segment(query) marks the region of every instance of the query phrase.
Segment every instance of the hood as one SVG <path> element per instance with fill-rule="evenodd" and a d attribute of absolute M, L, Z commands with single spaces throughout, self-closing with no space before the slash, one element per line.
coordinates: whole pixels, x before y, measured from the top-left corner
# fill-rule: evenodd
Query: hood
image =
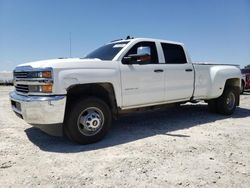
<path fill-rule="evenodd" d="M 109 61 L 103 61 L 99 59 L 89 59 L 71 58 L 66 58 L 60 59 L 53 59 L 37 61 L 21 64 L 16 67 L 26 66 L 30 66 L 33 68 L 45 68 L 49 67 L 54 68 L 79 68 L 96 66 L 99 64 L 103 64 L 103 62 L 111 62 Z"/>

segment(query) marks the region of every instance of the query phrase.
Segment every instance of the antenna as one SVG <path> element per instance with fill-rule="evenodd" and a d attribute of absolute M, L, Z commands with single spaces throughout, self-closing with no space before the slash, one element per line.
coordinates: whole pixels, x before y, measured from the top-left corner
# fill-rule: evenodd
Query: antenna
<path fill-rule="evenodd" d="M 69 34 L 69 53 L 70 59 L 72 57 L 71 54 L 71 31 Z"/>

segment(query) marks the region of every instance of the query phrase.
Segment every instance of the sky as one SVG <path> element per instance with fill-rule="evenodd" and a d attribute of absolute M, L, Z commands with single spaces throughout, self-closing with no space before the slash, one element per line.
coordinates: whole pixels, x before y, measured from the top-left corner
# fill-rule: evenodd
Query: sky
<path fill-rule="evenodd" d="M 117 39 L 124 38 L 128 35 L 135 37 L 146 37 L 177 41 L 185 44 L 193 61 L 205 61 L 219 63 L 239 64 L 242 67 L 250 63 L 250 0 L 140 0 L 39 0 L 0 0 L 0 71 L 9 70 L 13 70 L 16 65 L 27 62 L 62 57 L 70 57 L 70 51 L 69 43 L 71 34 L 71 41 L 72 57 L 83 57 L 96 48 L 112 40 Z"/>

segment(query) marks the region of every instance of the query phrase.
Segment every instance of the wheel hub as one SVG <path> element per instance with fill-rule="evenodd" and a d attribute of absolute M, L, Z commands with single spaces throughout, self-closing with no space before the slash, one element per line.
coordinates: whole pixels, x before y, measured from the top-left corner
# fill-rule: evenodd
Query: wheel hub
<path fill-rule="evenodd" d="M 234 107 L 235 103 L 235 96 L 232 92 L 230 93 L 229 93 L 227 97 L 226 102 L 227 105 L 230 110 Z"/>
<path fill-rule="evenodd" d="M 103 124 L 104 117 L 103 114 L 100 109 L 99 109 L 92 107 L 83 111 L 80 115 L 78 123 L 78 128 L 82 134 L 87 135 L 92 135 L 97 133 L 101 128 Z"/>

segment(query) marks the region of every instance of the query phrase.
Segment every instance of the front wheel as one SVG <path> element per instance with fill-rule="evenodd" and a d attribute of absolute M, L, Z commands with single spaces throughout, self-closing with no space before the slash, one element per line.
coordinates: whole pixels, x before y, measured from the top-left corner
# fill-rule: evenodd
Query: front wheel
<path fill-rule="evenodd" d="M 89 98 L 83 99 L 73 104 L 67 112 L 65 120 L 64 127 L 65 134 L 69 139 L 81 144 L 88 144 L 96 142 L 102 139 L 107 133 L 111 124 L 112 120 L 111 112 L 109 106 L 103 101 L 97 98 L 93 98 Z"/>

